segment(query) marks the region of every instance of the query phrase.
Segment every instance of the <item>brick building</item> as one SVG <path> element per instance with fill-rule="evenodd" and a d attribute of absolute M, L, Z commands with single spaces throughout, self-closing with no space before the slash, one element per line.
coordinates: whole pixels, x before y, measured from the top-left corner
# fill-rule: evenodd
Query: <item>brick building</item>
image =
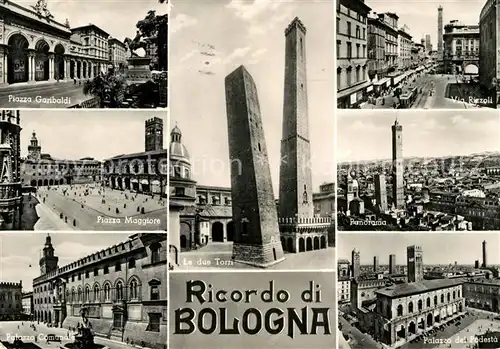
<path fill-rule="evenodd" d="M 22 280 L 18 283 L 14 282 L 0 282 L 0 320 L 15 320 L 20 319 L 23 311 L 22 304 Z"/>
<path fill-rule="evenodd" d="M 163 349 L 167 340 L 167 234 L 151 233 L 141 233 L 130 236 L 128 240 L 94 253 L 60 268 L 51 237 L 47 236 L 40 263 L 40 276 L 33 280 L 34 315 L 36 320 L 66 328 L 71 327 L 76 328 L 78 323 L 82 323 L 81 314 L 85 310 L 95 334 L 119 341 L 141 343 L 149 347 Z"/>

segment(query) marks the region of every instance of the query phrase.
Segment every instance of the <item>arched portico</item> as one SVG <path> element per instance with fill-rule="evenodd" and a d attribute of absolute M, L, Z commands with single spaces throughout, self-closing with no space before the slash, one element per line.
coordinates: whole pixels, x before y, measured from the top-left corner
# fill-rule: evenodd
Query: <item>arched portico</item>
<path fill-rule="evenodd" d="M 49 80 L 50 76 L 51 64 L 51 57 L 49 54 L 49 45 L 45 40 L 41 39 L 36 43 L 35 48 L 35 81 L 45 81 Z"/>
<path fill-rule="evenodd" d="M 9 84 L 22 82 L 26 82 L 29 80 L 29 76 L 31 57 L 28 52 L 29 42 L 27 38 L 20 33 L 16 33 L 8 38 L 8 47 L 7 64 L 8 68 L 7 73 L 7 81 Z"/>
<path fill-rule="evenodd" d="M 57 79 L 61 80 L 65 78 L 66 71 L 64 55 L 65 51 L 64 46 L 60 44 L 57 44 L 54 50 L 55 54 L 54 59 L 55 63 L 54 64 L 54 78 Z"/>

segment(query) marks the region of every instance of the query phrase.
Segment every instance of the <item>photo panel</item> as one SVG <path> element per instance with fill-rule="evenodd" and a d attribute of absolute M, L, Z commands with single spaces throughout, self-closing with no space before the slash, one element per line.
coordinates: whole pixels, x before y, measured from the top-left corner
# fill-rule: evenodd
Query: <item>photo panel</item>
<path fill-rule="evenodd" d="M 241 3 L 234 1 L 196 2 L 176 1 L 171 13 L 175 29 L 171 33 L 171 56 L 174 93 L 171 102 L 171 121 L 169 214 L 170 244 L 179 254 L 171 256 L 176 269 L 263 268 L 302 270 L 334 269 L 335 209 L 334 117 L 332 60 L 333 23 L 329 15 L 333 4 L 327 1 L 309 2 L 298 1 Z"/>
<path fill-rule="evenodd" d="M 56 346 L 63 348 L 128 348 L 145 347 L 166 349 L 168 332 L 167 325 L 167 235 L 163 233 L 123 232 L 82 233 L 78 232 L 53 232 L 49 233 L 21 232 L 12 233 L 2 232 L 0 236 L 0 280 L 0 345 L 4 348 L 48 348 Z"/>
<path fill-rule="evenodd" d="M 488 231 L 500 230 L 500 120 L 497 110 L 451 111 L 399 111 L 338 111 L 337 116 L 338 135 L 337 139 L 338 227 L 341 231 Z"/>
<path fill-rule="evenodd" d="M 336 313 L 335 272 L 319 271 L 312 272 L 246 271 L 231 271 L 229 272 L 169 272 L 170 296 L 169 347 L 173 349 L 230 349 L 234 348 L 251 349 L 255 348 L 270 349 L 298 349 L 307 348 L 332 349 L 336 347 Z"/>
<path fill-rule="evenodd" d="M 99 2 L 84 0 L 60 2 L 48 0 L 8 0 L 0 4 L 0 43 L 3 48 L 0 53 L 0 108 L 167 108 L 168 90 L 168 0 L 114 0 Z"/>
<path fill-rule="evenodd" d="M 499 258 L 500 236 L 498 232 L 477 232 L 473 233 L 457 232 L 434 233 L 418 232 L 409 233 L 379 232 L 342 233 L 338 234 L 338 277 L 339 327 L 342 333 L 339 337 L 339 347 L 368 347 L 372 348 L 389 347 L 422 348 L 493 348 L 498 346 L 500 323 L 500 299 Z"/>
<path fill-rule="evenodd" d="M 92 231 L 109 230 L 167 230 L 167 186 L 168 166 L 167 149 L 163 148 L 164 141 L 163 128 L 167 113 L 158 111 L 96 112 L 77 110 L 70 111 L 0 110 L 1 156 L 2 175 L 1 192 L 2 209 L 0 223 L 0 230 L 45 230 L 49 231 L 80 230 Z"/>
<path fill-rule="evenodd" d="M 421 0 L 412 2 L 402 1 L 367 0 L 363 1 L 339 0 L 336 4 L 336 35 L 337 109 L 496 109 L 499 103 L 500 89 L 498 82 L 500 74 L 496 36 L 499 13 L 493 0 L 475 1 L 451 0 L 440 3 L 433 0 Z"/>

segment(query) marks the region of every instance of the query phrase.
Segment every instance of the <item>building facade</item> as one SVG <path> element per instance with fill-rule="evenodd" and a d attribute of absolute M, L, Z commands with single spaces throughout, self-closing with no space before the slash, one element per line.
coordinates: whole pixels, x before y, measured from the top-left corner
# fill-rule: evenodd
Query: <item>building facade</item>
<path fill-rule="evenodd" d="M 105 160 L 104 165 L 104 182 L 107 187 L 118 190 L 129 190 L 133 192 L 155 195 L 162 197 L 167 197 L 168 155 L 167 157 L 168 150 L 163 148 L 163 119 L 156 117 L 145 121 L 145 149 L 143 152 L 121 155 Z"/>
<path fill-rule="evenodd" d="M 397 47 L 398 53 L 398 69 L 403 70 L 409 69 L 412 64 L 412 48 L 413 46 L 412 37 L 409 33 L 409 30 L 407 26 L 404 26 L 398 30 L 398 43 Z"/>
<path fill-rule="evenodd" d="M 16 320 L 20 319 L 23 312 L 22 303 L 22 280 L 18 283 L 14 282 L 0 282 L 0 320 Z"/>
<path fill-rule="evenodd" d="M 451 279 L 438 279 L 434 280 L 424 280 L 416 283 L 402 284 L 397 284 L 387 288 L 376 290 L 376 306 L 373 313 L 374 339 L 391 346 L 398 341 L 410 341 L 431 328 L 443 325 L 465 313 L 465 301 L 462 289 L 463 281 Z"/>
<path fill-rule="evenodd" d="M 74 160 L 55 159 L 49 154 L 41 153 L 42 147 L 33 131 L 28 150 L 27 158 L 21 159 L 21 181 L 24 186 L 38 187 L 67 184 L 101 183 L 102 162 L 90 157 Z"/>
<path fill-rule="evenodd" d="M 109 60 L 110 64 L 112 64 L 114 68 L 118 70 L 122 70 L 128 65 L 127 60 L 128 56 L 127 52 L 127 48 L 125 44 L 119 40 L 115 38 L 111 38 L 108 40 L 109 52 Z"/>
<path fill-rule="evenodd" d="M 386 13 L 378 14 L 379 20 L 387 24 L 386 28 L 385 43 L 385 57 L 389 70 L 393 71 L 400 67 L 398 65 L 398 51 L 399 53 L 398 45 L 399 41 L 398 39 L 399 35 L 398 24 L 399 17 L 397 14 L 388 12 Z"/>
<path fill-rule="evenodd" d="M 500 313 L 500 279 L 491 279 L 468 280 L 463 286 L 465 301 L 465 305 L 469 307 L 480 309 L 492 312 Z"/>
<path fill-rule="evenodd" d="M 477 75 L 479 74 L 480 46 L 480 31 L 478 25 L 466 25 L 462 24 L 457 21 L 452 21 L 444 27 L 443 48 L 443 61 L 445 72 L 449 74 L 470 74 Z"/>
<path fill-rule="evenodd" d="M 12 83 L 70 79 L 77 78 L 91 78 L 95 76 L 101 71 L 105 71 L 108 60 L 107 35 L 103 30 L 93 25 L 72 29 L 54 20 L 47 8 L 45 1 L 39 0 L 32 10 L 22 6 L 12 1 L 7 0 L 0 3 L 0 13 L 2 17 L 0 24 L 0 43 L 3 47 L 0 51 L 0 59 L 3 67 L 0 71 L 0 84 L 14 84 Z M 105 49 L 106 55 L 102 54 Z"/>
<path fill-rule="evenodd" d="M 350 302 L 351 292 L 350 288 L 351 280 L 348 276 L 340 276 L 339 274 L 337 282 L 337 295 L 338 303 L 346 303 Z"/>
<path fill-rule="evenodd" d="M 364 0 L 339 0 L 337 3 L 336 49 L 337 56 L 336 61 L 337 103 L 339 108 L 350 108 L 355 106 L 367 99 L 367 93 L 371 92 L 373 88 L 368 78 L 367 49 L 367 20 L 370 10 L 370 6 L 366 5 Z"/>
<path fill-rule="evenodd" d="M 22 314 L 31 318 L 33 316 L 34 312 L 33 296 L 33 292 L 27 292 L 22 294 Z"/>
<path fill-rule="evenodd" d="M 1 178 L 0 187 L 0 229 L 5 230 L 20 230 L 23 210 L 23 201 L 21 171 L 20 142 L 20 134 L 21 130 L 20 121 L 20 114 L 19 110 L 15 111 L 7 110 L 0 110 L 0 160 L 1 170 L 0 174 Z"/>
<path fill-rule="evenodd" d="M 500 62 L 500 53 L 498 49 L 500 46 L 500 36 L 498 34 L 500 19 L 500 12 L 498 8 L 496 0 L 487 0 L 480 13 L 479 22 L 480 41 L 479 58 L 479 78 L 481 86 L 492 96 L 498 106 L 500 99 L 500 87 L 498 83 L 500 80 L 500 70 L 498 66 Z"/>
<path fill-rule="evenodd" d="M 387 24 L 381 21 L 377 15 L 369 15 L 367 28 L 368 30 L 367 46 L 368 70 L 369 79 L 377 81 L 387 76 L 388 65 L 385 56 L 385 44 L 386 28 Z"/>
<path fill-rule="evenodd" d="M 167 340 L 167 243 L 166 234 L 149 233 L 145 234 L 140 233 L 130 236 L 128 240 L 95 253 L 62 267 L 58 267 L 58 258 L 55 253 L 51 237 L 47 236 L 40 264 L 40 276 L 33 280 L 34 315 L 36 320 L 66 328 L 71 327 L 76 328 L 78 323 L 82 322 L 81 315 L 84 311 L 95 334 L 123 342 L 132 342 L 153 348 L 163 349 Z"/>

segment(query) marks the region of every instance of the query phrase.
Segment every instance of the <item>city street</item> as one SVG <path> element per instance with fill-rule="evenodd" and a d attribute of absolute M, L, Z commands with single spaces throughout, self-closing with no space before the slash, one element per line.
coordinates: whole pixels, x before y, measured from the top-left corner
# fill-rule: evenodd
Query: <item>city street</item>
<path fill-rule="evenodd" d="M 5 108 L 67 108 L 80 103 L 93 97 L 91 96 L 85 96 L 82 91 L 83 86 L 76 84 L 72 81 L 62 82 L 43 82 L 32 84 L 23 83 L 12 86 L 7 86 L 0 89 L 0 107 Z M 59 99 L 69 97 L 65 100 L 58 103 L 44 103 L 44 99 L 49 99 L 52 97 Z M 42 99 L 43 100 L 37 101 L 37 97 Z"/>
<path fill-rule="evenodd" d="M 253 267 L 240 263 L 234 263 L 231 258 L 232 256 L 232 242 L 227 243 L 212 243 L 197 250 L 188 252 L 184 252 L 180 254 L 180 261 L 179 265 L 180 269 L 191 270 L 213 268 L 240 269 L 247 269 Z M 329 248 L 320 250 L 298 253 L 285 253 L 285 260 L 266 269 L 275 270 L 289 269 L 292 270 L 305 270 L 328 269 L 335 268 L 335 248 Z"/>
<path fill-rule="evenodd" d="M 13 336 L 25 336 L 26 340 L 23 340 L 24 343 L 34 343 L 30 347 L 34 349 L 39 348 L 45 349 L 52 348 L 50 349 L 58 348 L 73 342 L 72 340 L 63 339 L 61 343 L 56 342 L 48 343 L 43 339 L 46 335 L 51 334 L 62 336 L 66 338 L 75 335 L 67 329 L 48 327 L 42 323 L 38 324 L 35 322 L 24 322 L 22 326 L 22 321 L 6 321 L 4 322 L 0 322 L 0 342 L 8 348 L 14 348 L 10 345 L 13 341 Z M 94 343 L 98 345 L 94 348 L 126 349 L 135 348 L 134 346 L 128 345 L 125 343 L 118 342 L 99 337 L 94 337 Z M 35 324 L 36 332 L 30 327 L 30 324 Z M 36 342 L 29 340 L 34 337 L 38 338 Z"/>
<path fill-rule="evenodd" d="M 413 78 L 401 86 L 403 93 L 408 90 L 417 87 L 419 92 L 415 101 L 410 108 L 429 109 L 465 109 L 478 108 L 475 105 L 454 100 L 446 96 L 447 85 L 461 82 L 455 75 L 439 75 L 423 74 L 412 82 Z M 392 108 L 397 99 L 392 93 L 377 99 L 377 104 L 375 105 L 368 103 L 363 104 L 362 109 L 388 109 Z M 463 96 L 467 101 L 469 96 Z M 431 90 L 433 90 L 433 94 L 430 95 Z M 479 96 L 471 96 L 476 98 Z M 385 101 L 381 102 L 383 98 Z"/>
<path fill-rule="evenodd" d="M 92 188 L 89 195 L 84 195 L 85 185 L 64 186 L 38 189 L 38 199 L 43 207 L 36 209 L 42 220 L 43 224 L 37 223 L 36 230 L 52 229 L 53 227 L 70 226 L 70 230 L 139 230 L 167 230 L 166 221 L 167 211 L 166 204 L 158 198 L 154 199 L 146 195 L 114 190 L 106 189 L 104 196 L 100 195 L 97 188 Z M 138 207 L 146 209 L 144 214 L 138 213 Z M 55 223 L 56 217 L 60 219 L 60 223 Z M 128 223 L 126 219 L 132 219 Z M 105 197 L 106 203 L 102 201 Z M 72 220 L 76 220 L 75 225 Z"/>
<path fill-rule="evenodd" d="M 375 341 L 372 337 L 359 331 L 357 328 L 349 324 L 349 322 L 340 315 L 338 318 L 339 323 L 342 327 L 342 334 L 349 336 L 350 339 L 349 344 L 351 349 L 378 348 L 383 348 L 383 346 Z"/>

